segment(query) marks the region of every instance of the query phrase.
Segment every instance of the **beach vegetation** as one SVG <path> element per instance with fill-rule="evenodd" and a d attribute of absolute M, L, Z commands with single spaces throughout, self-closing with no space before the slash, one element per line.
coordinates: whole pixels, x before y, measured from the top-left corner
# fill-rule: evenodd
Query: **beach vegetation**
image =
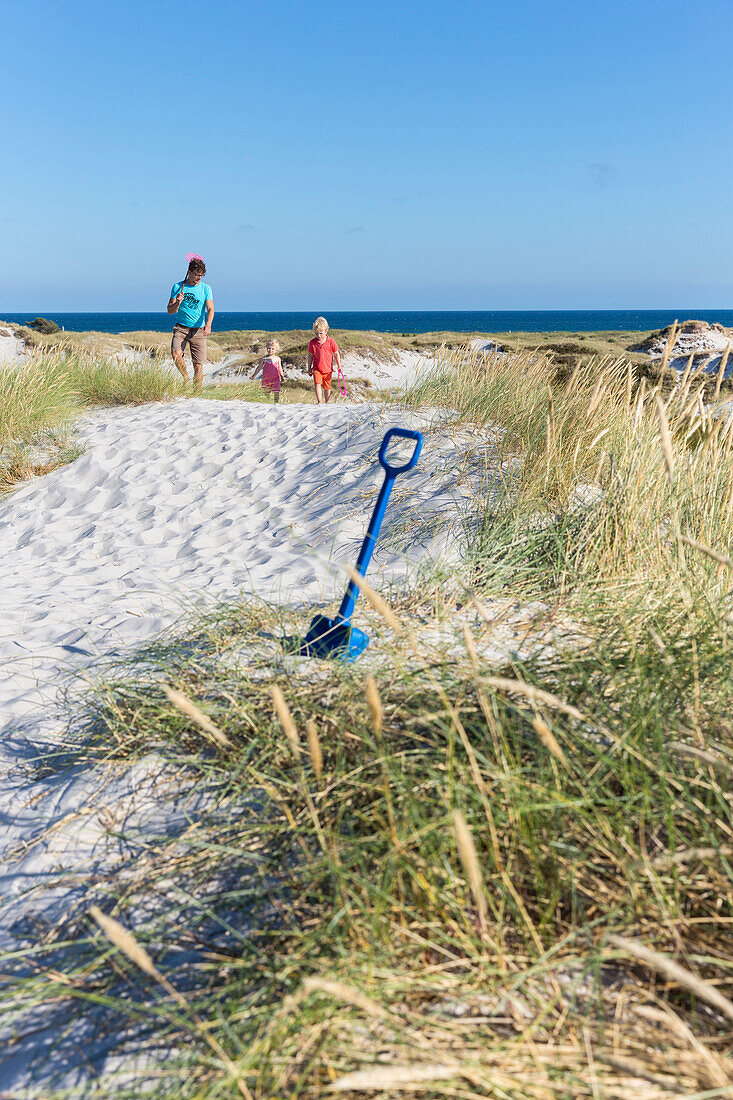
<path fill-rule="evenodd" d="M 116 1095 L 236 1096 L 441 1096 L 565 1100 L 726 1096 L 733 1086 L 733 802 L 733 680 L 728 672 L 733 641 L 733 419 L 710 416 L 690 378 L 668 394 L 619 356 L 581 363 L 560 383 L 551 354 L 478 355 L 465 350 L 442 352 L 433 371 L 404 398 L 405 408 L 444 410 L 443 423 L 491 432 L 498 448 L 466 520 L 464 566 L 377 598 L 365 587 L 358 613 L 373 641 L 361 664 L 304 663 L 282 640 L 307 628 L 307 613 L 266 606 L 247 594 L 103 669 L 86 701 L 87 727 L 76 731 L 79 758 L 120 762 L 156 754 L 209 798 L 208 810 L 185 832 L 143 844 L 138 860 L 98 884 L 94 910 L 32 939 L 27 954 L 3 960 L 5 1008 L 21 1034 L 23 1013 L 45 1004 L 104 1006 L 106 1028 L 170 1050 Z M 499 631 L 516 622 L 513 644 L 497 653 Z M 455 640 L 441 650 L 428 641 L 437 626 Z"/>
<path fill-rule="evenodd" d="M 61 330 L 57 323 L 45 317 L 37 317 L 29 323 L 28 327 L 38 333 L 45 335 L 50 335 L 60 332 Z"/>
<path fill-rule="evenodd" d="M 94 408 L 109 408 L 180 399 L 195 396 L 210 400 L 262 401 L 261 384 L 251 381 L 209 383 L 196 393 L 174 372 L 165 368 L 156 357 L 119 362 L 80 348 L 59 347 L 38 350 L 21 363 L 0 370 L 0 485 L 6 490 L 20 483 L 25 475 L 36 476 L 73 460 L 79 452 L 73 440 L 73 423 L 84 412 Z M 306 403 L 313 402 L 312 388 L 295 379 L 284 382 L 285 400 Z"/>

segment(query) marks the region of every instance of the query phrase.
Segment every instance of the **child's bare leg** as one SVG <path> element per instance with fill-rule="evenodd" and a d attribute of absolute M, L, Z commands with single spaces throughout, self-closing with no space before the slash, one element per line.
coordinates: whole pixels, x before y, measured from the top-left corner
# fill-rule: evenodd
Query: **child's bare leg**
<path fill-rule="evenodd" d="M 324 390 L 324 394 L 325 402 L 327 405 L 330 401 L 331 395 L 331 389 L 329 388 Z"/>
<path fill-rule="evenodd" d="M 273 396 L 274 400 L 274 403 L 278 404 L 280 399 L 280 395 L 279 390 L 278 392 L 274 392 Z"/>
<path fill-rule="evenodd" d="M 314 383 L 316 399 L 319 404 L 323 403 L 322 391 L 322 387 L 318 382 Z"/>

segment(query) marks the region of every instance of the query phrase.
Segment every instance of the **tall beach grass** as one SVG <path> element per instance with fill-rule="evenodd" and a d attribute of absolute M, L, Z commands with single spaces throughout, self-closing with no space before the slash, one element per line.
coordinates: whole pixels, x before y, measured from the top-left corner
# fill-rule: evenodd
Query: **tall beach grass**
<path fill-rule="evenodd" d="M 71 441 L 70 432 L 79 415 L 94 408 L 128 406 L 195 396 L 211 400 L 262 400 L 262 390 L 258 384 L 247 380 L 237 383 L 209 383 L 197 392 L 177 374 L 153 359 L 124 363 L 85 348 L 64 345 L 35 351 L 19 364 L 0 369 L 0 492 L 35 472 L 42 472 L 70 461 L 78 452 Z M 287 395 L 293 400 L 312 400 L 312 394 L 304 387 L 296 387 Z M 39 447 L 48 452 L 40 459 L 28 459 L 28 452 Z"/>
<path fill-rule="evenodd" d="M 450 351 L 406 398 L 407 407 L 442 407 L 451 421 L 500 431 L 513 474 L 503 495 L 475 499 L 468 549 L 469 581 L 394 595 L 388 622 L 366 601 L 361 608 L 380 659 L 371 668 L 303 665 L 272 649 L 271 638 L 296 632 L 304 616 L 247 602 L 233 604 L 104 676 L 88 702 L 90 727 L 79 748 L 92 761 L 136 759 L 153 749 L 211 793 L 211 814 L 185 834 L 146 848 L 137 866 L 94 887 L 94 901 L 134 934 L 139 953 L 119 932 L 82 917 L 29 948 L 32 965 L 6 992 L 3 1010 L 21 1025 L 24 1011 L 47 1003 L 104 1004 L 121 1031 L 142 1014 L 175 1053 L 162 1069 L 141 1078 L 156 1096 L 447 1096 L 549 1100 L 733 1096 L 733 679 L 730 675 L 733 470 L 731 421 L 711 418 L 690 377 L 663 395 L 621 359 L 590 360 L 560 381 L 550 360 L 531 353 L 485 356 Z M 554 636 L 552 648 L 532 657 L 490 657 L 500 604 L 510 613 L 530 602 Z M 463 646 L 436 657 L 422 633 L 436 621 L 454 626 Z M 66 959 L 55 941 L 66 935 L 76 948 Z"/>

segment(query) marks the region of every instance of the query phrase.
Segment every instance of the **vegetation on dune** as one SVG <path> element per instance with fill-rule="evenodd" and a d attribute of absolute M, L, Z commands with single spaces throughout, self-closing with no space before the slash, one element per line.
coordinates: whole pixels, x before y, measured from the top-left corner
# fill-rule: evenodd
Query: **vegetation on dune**
<path fill-rule="evenodd" d="M 52 320 L 42 317 L 36 317 L 35 320 L 29 323 L 28 327 L 36 332 L 46 335 L 57 333 L 61 331 L 60 327 Z"/>
<path fill-rule="evenodd" d="M 69 453 L 69 432 L 75 418 L 86 409 L 101 405 L 110 406 L 135 404 L 181 396 L 185 391 L 181 380 L 155 365 L 114 364 L 85 353 L 57 352 L 37 353 L 21 364 L 0 370 L 0 465 L 5 479 L 24 466 L 24 455 L 35 446 L 54 444 L 59 457 Z M 53 467 L 63 463 L 55 460 Z"/>
<path fill-rule="evenodd" d="M 258 648 L 264 637 L 296 632 L 299 616 L 239 603 L 105 676 L 90 704 L 91 726 L 82 748 L 90 759 L 133 759 L 154 750 L 213 798 L 209 819 L 141 854 L 139 868 L 99 886 L 98 905 L 121 925 L 82 920 L 31 946 L 34 969 L 5 994 L 6 1013 L 53 1000 L 104 1004 L 121 1029 L 142 1015 L 179 1054 L 147 1083 L 158 1096 L 371 1096 L 417 1095 L 549 1100 L 730 1095 L 733 1088 L 733 724 L 731 585 L 733 533 L 733 420 L 709 418 L 691 375 L 669 396 L 618 357 L 579 365 L 560 383 L 551 357 L 525 353 L 483 358 L 448 351 L 406 399 L 406 407 L 454 408 L 463 423 L 502 428 L 507 491 L 498 497 L 490 477 L 467 532 L 469 580 L 395 596 L 382 624 L 366 605 L 379 661 L 373 667 L 307 666 Z M 573 623 L 573 631 L 533 658 L 486 659 L 497 619 L 486 607 L 531 602 L 544 608 L 545 625 Z M 458 624 L 463 652 L 438 659 L 423 641 L 423 628 L 435 621 Z M 54 944 L 64 934 L 77 940 L 71 962 Z M 244 644 L 250 658 L 232 659 Z"/>
<path fill-rule="evenodd" d="M 643 361 L 646 357 L 636 350 L 640 341 L 651 334 L 643 332 L 610 330 L 593 332 L 511 332 L 491 334 L 492 340 L 505 350 L 516 353 L 535 350 L 550 353 L 558 364 L 576 366 L 576 357 L 624 357 L 635 363 Z"/>
<path fill-rule="evenodd" d="M 179 376 L 152 358 L 144 362 L 119 363 L 91 352 L 60 347 L 49 351 L 38 351 L 21 364 L 0 370 L 0 486 L 7 489 L 27 476 L 51 470 L 70 461 L 79 453 L 69 438 L 74 420 L 83 412 L 96 407 L 128 406 L 192 396 L 213 400 L 262 401 L 262 389 L 258 383 L 247 380 L 240 383 L 209 383 L 196 393 Z M 309 387 L 291 381 L 285 388 L 290 401 L 310 402 L 314 399 Z M 40 459 L 33 457 L 34 449 L 49 452 Z"/>
<path fill-rule="evenodd" d="M 50 349 L 85 350 L 105 357 L 126 350 L 148 354 L 153 360 L 170 355 L 170 332 L 136 331 L 115 334 L 90 331 L 79 332 L 69 331 L 41 334 L 27 327 L 12 325 L 12 329 L 31 347 Z M 280 341 L 283 356 L 291 363 L 305 361 L 312 330 L 293 330 L 278 332 L 262 330 L 240 331 L 215 331 L 207 338 L 207 351 L 210 362 L 217 362 L 226 354 L 241 354 L 243 363 L 253 363 L 264 356 L 266 340 L 273 335 Z M 472 334 L 444 332 L 420 334 L 398 334 L 332 329 L 331 333 L 344 351 L 356 351 L 374 354 L 382 358 L 391 358 L 399 350 L 431 351 L 441 346 L 460 347 Z"/>

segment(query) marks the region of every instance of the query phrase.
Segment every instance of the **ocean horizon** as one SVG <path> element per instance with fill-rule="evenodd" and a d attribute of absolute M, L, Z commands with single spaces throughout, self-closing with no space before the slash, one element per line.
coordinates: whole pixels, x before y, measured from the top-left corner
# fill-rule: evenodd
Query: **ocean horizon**
<path fill-rule="evenodd" d="M 643 331 L 662 328 L 677 320 L 696 319 L 733 328 L 733 310 L 690 309 L 613 310 L 411 311 L 324 311 L 332 329 L 412 334 L 442 331 L 474 333 L 525 332 Z M 173 318 L 164 311 L 148 312 L 62 312 L 39 310 L 21 313 L 0 313 L 0 320 L 26 326 L 38 316 L 46 317 L 67 331 L 94 331 L 112 334 L 137 331 L 169 331 L 173 325 Z M 287 331 L 295 329 L 310 329 L 316 314 L 312 311 L 273 311 L 243 312 L 221 311 L 215 315 L 214 331 Z"/>

